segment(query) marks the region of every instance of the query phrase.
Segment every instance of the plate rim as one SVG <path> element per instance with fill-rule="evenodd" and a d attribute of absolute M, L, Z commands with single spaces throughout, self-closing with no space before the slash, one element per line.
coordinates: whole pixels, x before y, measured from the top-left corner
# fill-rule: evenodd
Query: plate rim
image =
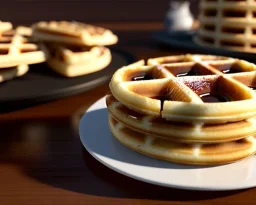
<path fill-rule="evenodd" d="M 185 190 L 200 191 L 227 191 L 242 190 L 250 188 L 256 187 L 256 183 L 255 181 L 255 185 L 251 184 L 248 184 L 244 187 L 242 183 L 240 186 L 233 187 L 231 186 L 200 186 L 186 185 L 170 183 L 164 183 L 157 181 L 145 178 L 141 178 L 131 173 L 123 171 L 122 169 L 119 169 L 111 164 L 108 163 L 101 158 L 99 154 L 95 153 L 90 147 L 88 147 L 81 132 L 81 128 L 83 120 L 86 117 L 87 113 L 92 111 L 106 108 L 106 104 L 100 105 L 101 101 L 105 102 L 106 96 L 104 96 L 96 101 L 85 111 L 84 112 L 79 122 L 79 137 L 83 146 L 90 155 L 99 162 L 110 169 L 120 174 L 133 179 L 143 182 L 159 186 L 164 186 L 162 187 L 181 189 Z M 123 163 L 129 164 L 131 163 L 124 162 Z M 133 150 L 129 150 L 129 151 L 134 152 Z M 96 107 L 98 106 L 99 108 Z M 167 162 L 170 163 L 172 162 Z"/>

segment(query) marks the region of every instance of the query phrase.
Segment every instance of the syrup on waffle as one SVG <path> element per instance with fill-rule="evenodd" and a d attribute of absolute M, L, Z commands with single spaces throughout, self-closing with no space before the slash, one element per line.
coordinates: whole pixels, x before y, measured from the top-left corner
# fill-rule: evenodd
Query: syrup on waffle
<path fill-rule="evenodd" d="M 204 46 L 208 46 L 221 47 L 239 51 L 256 52 L 256 39 L 255 41 L 256 29 L 255 19 L 256 13 L 256 2 L 253 0 L 244 0 L 236 1 L 224 0 L 212 1 L 206 0 L 202 0 L 200 4 L 200 13 L 199 17 L 200 23 L 200 27 L 197 35 L 194 41 L 199 44 Z"/>
<path fill-rule="evenodd" d="M 256 66 L 248 62 L 242 60 L 222 57 L 199 55 L 185 55 L 181 56 L 175 56 L 148 60 L 148 66 L 127 66 L 120 69 L 114 74 L 110 84 L 111 91 L 115 98 L 127 107 L 139 113 L 156 116 L 160 116 L 165 119 L 178 122 L 185 122 L 199 124 L 218 124 L 239 121 L 249 119 L 256 115 L 256 100 L 254 91 L 247 86 L 253 87 L 255 83 L 253 79 L 255 75 Z M 151 65 L 160 60 L 163 64 Z M 250 78 L 247 82 L 244 76 Z"/>
<path fill-rule="evenodd" d="M 159 117 L 150 116 L 145 114 L 138 113 L 126 107 L 122 103 L 118 102 L 111 94 L 106 97 L 106 102 L 108 110 L 112 117 L 126 126 L 130 128 L 138 131 L 144 134 L 149 134 L 156 137 L 161 138 L 168 139 L 172 141 L 187 143 L 202 143 L 206 144 L 220 143 L 237 140 L 244 138 L 244 136 L 249 136 L 256 133 L 256 119 L 250 119 L 231 123 L 212 125 L 198 125 L 186 123 L 177 123 L 171 122 Z"/>
<path fill-rule="evenodd" d="M 249 136 L 239 140 L 230 142 L 215 144 L 188 144 L 176 142 L 172 142 L 168 140 L 162 138 L 158 138 L 145 133 L 141 133 L 126 126 L 120 122 L 116 120 L 110 115 L 109 118 L 109 126 L 112 133 L 120 142 L 131 149 L 146 155 L 162 160 L 185 164 L 202 165 L 212 165 L 225 164 L 237 161 L 247 157 L 256 153 L 256 136 Z"/>
<path fill-rule="evenodd" d="M 111 61 L 111 53 L 109 49 L 105 47 L 101 47 L 97 46 L 91 48 L 87 47 L 69 46 L 53 44 L 51 45 L 47 44 L 48 51 L 50 54 L 50 58 L 46 61 L 52 69 L 58 73 L 66 77 L 72 77 L 84 75 L 104 69 Z"/>
<path fill-rule="evenodd" d="M 91 25 L 77 22 L 57 21 L 51 21 L 49 22 L 38 22 L 32 26 L 33 30 L 33 37 L 41 41 L 47 41 L 78 45 L 91 46 L 99 46 L 97 45 L 103 46 L 115 44 L 118 40 L 117 36 L 113 34 L 110 30 L 104 28 Z"/>

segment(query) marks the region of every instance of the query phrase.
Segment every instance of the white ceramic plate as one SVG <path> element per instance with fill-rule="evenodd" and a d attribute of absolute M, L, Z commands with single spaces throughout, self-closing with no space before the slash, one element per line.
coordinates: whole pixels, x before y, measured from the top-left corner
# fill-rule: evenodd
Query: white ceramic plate
<path fill-rule="evenodd" d="M 135 179 L 154 184 L 169 187 L 196 190 L 229 190 L 249 188 L 256 186 L 256 155 L 233 164 L 208 167 L 179 165 L 162 161 L 148 157 L 133 151 L 121 144 L 112 136 L 108 126 L 108 112 L 105 103 L 105 98 L 102 98 L 89 108 L 80 121 L 79 131 L 81 140 L 84 146 L 91 155 L 106 166 L 120 173 Z"/>

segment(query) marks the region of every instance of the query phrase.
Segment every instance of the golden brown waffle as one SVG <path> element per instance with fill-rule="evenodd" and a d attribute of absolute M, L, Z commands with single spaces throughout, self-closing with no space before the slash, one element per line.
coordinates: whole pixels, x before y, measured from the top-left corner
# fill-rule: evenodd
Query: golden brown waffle
<path fill-rule="evenodd" d="M 12 24 L 8 22 L 0 22 L 0 31 L 1 31 L 0 35 L 1 43 L 6 43 L 11 42 L 14 35 L 17 34 L 23 36 L 27 36 L 25 37 L 31 36 L 31 29 L 28 27 L 20 26 L 15 29 L 12 29 Z M 13 79 L 14 78 L 22 76 L 28 72 L 29 70 L 29 66 L 26 64 L 21 64 L 13 67 L 3 68 L 0 71 L 0 82 L 2 82 Z"/>
<path fill-rule="evenodd" d="M 14 29 L 7 30 L 1 33 L 1 37 L 3 38 L 4 37 L 10 41 L 11 41 L 13 36 L 16 34 L 20 35 L 27 38 L 32 36 L 32 29 L 29 27 L 23 26 L 19 26 Z"/>
<path fill-rule="evenodd" d="M 28 72 L 29 70 L 29 69 L 28 65 L 24 64 L 20 65 L 17 65 L 19 66 L 3 69 L 0 70 L 0 83 L 4 82 L 5 81 L 10 80 L 14 78 L 22 76 Z"/>
<path fill-rule="evenodd" d="M 13 26 L 12 27 L 12 23 L 8 22 L 6 22 L 0 21 L 0 33 L 1 33 L 5 31 L 11 30 Z"/>
<path fill-rule="evenodd" d="M 24 31 L 23 29 L 19 29 L 14 31 L 13 30 L 7 31 L 2 33 L 0 37 L 0 68 L 4 68 L 11 67 L 23 64 L 32 64 L 44 62 L 47 58 L 47 54 L 45 52 L 41 51 L 38 45 L 33 43 L 30 43 L 27 38 L 23 37 L 28 34 L 27 33 L 23 33 Z"/>
<path fill-rule="evenodd" d="M 202 165 L 213 165 L 224 164 L 234 162 L 242 159 L 256 153 L 256 136 L 249 136 L 243 139 L 235 141 L 225 143 L 215 144 L 187 144 L 175 142 L 170 141 L 165 139 L 152 136 L 148 134 L 144 134 L 127 127 L 110 116 L 109 117 L 109 126 L 112 133 L 120 142 L 131 149 L 141 153 L 158 159 L 179 163 L 185 164 Z"/>
<path fill-rule="evenodd" d="M 33 30 L 33 37 L 39 40 L 44 41 L 48 41 L 62 43 L 79 45 L 90 46 L 99 46 L 97 45 L 103 46 L 115 44 L 118 40 L 117 36 L 113 34 L 110 30 L 104 28 L 91 25 L 77 22 L 57 21 L 51 21 L 49 22 L 38 22 L 32 26 Z"/>
<path fill-rule="evenodd" d="M 90 48 L 86 47 L 71 46 L 57 45 L 53 45 L 47 44 L 46 46 L 50 54 L 50 57 L 47 62 L 52 69 L 58 73 L 66 77 L 74 77 L 83 75 L 98 71 L 104 69 L 111 61 L 111 54 L 109 49 L 105 47 L 94 47 Z"/>
<path fill-rule="evenodd" d="M 197 125 L 210 124 L 216 124 L 239 121 L 249 119 L 256 115 L 256 97 L 254 91 L 247 86 L 254 87 L 256 83 L 255 77 L 256 65 L 242 60 L 215 56 L 193 55 L 183 55 L 181 56 L 176 56 L 153 59 L 149 59 L 148 64 L 153 64 L 160 60 L 162 64 L 146 66 L 134 65 L 124 67 L 116 71 L 112 78 L 110 85 L 111 91 L 116 99 L 127 107 L 137 112 L 153 116 L 157 116 L 172 121 L 193 123 Z"/>
<path fill-rule="evenodd" d="M 185 123 L 174 123 L 166 120 L 159 117 L 155 117 L 144 114 L 139 113 L 132 110 L 126 107 L 122 103 L 118 102 L 111 94 L 107 95 L 106 102 L 108 110 L 112 117 L 126 126 L 132 129 L 137 130 L 143 133 L 147 133 L 154 136 L 159 138 L 163 138 L 178 142 L 195 143 L 220 143 L 237 140 L 256 133 L 256 119 L 245 120 L 237 122 L 223 124 L 213 125 L 204 125 L 204 126 Z"/>
<path fill-rule="evenodd" d="M 256 1 L 252 0 L 245 0 L 237 1 L 223 0 L 213 1 L 205 0 L 201 0 L 200 9 L 200 15 L 199 19 L 200 23 L 200 27 L 198 31 L 198 34 L 195 39 L 195 42 L 201 45 L 206 46 L 210 46 L 226 48 L 239 51 L 256 52 L 256 26 L 255 22 L 256 10 Z"/>

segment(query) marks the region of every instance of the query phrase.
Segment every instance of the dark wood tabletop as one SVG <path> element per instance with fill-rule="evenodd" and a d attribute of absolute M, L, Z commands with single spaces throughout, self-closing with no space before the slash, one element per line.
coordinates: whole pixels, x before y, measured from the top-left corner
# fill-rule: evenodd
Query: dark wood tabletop
<path fill-rule="evenodd" d="M 161 187 L 141 182 L 116 173 L 98 162 L 82 147 L 77 130 L 80 115 L 92 104 L 107 93 L 109 89 L 107 83 L 84 93 L 44 104 L 13 112 L 0 115 L 1 127 L 0 150 L 0 204 L 24 204 L 28 205 L 41 204 L 59 204 L 63 205 L 70 204 L 140 204 L 222 204 L 256 204 L 256 188 L 237 191 L 208 192 L 194 191 L 188 191 Z M 145 24 L 136 23 L 128 25 L 120 23 L 114 24 L 102 24 L 114 30 L 119 37 L 120 41 L 116 47 L 134 54 L 138 59 L 190 52 L 160 45 L 151 39 L 151 35 L 154 30 L 162 30 L 162 24 L 150 22 Z"/>

